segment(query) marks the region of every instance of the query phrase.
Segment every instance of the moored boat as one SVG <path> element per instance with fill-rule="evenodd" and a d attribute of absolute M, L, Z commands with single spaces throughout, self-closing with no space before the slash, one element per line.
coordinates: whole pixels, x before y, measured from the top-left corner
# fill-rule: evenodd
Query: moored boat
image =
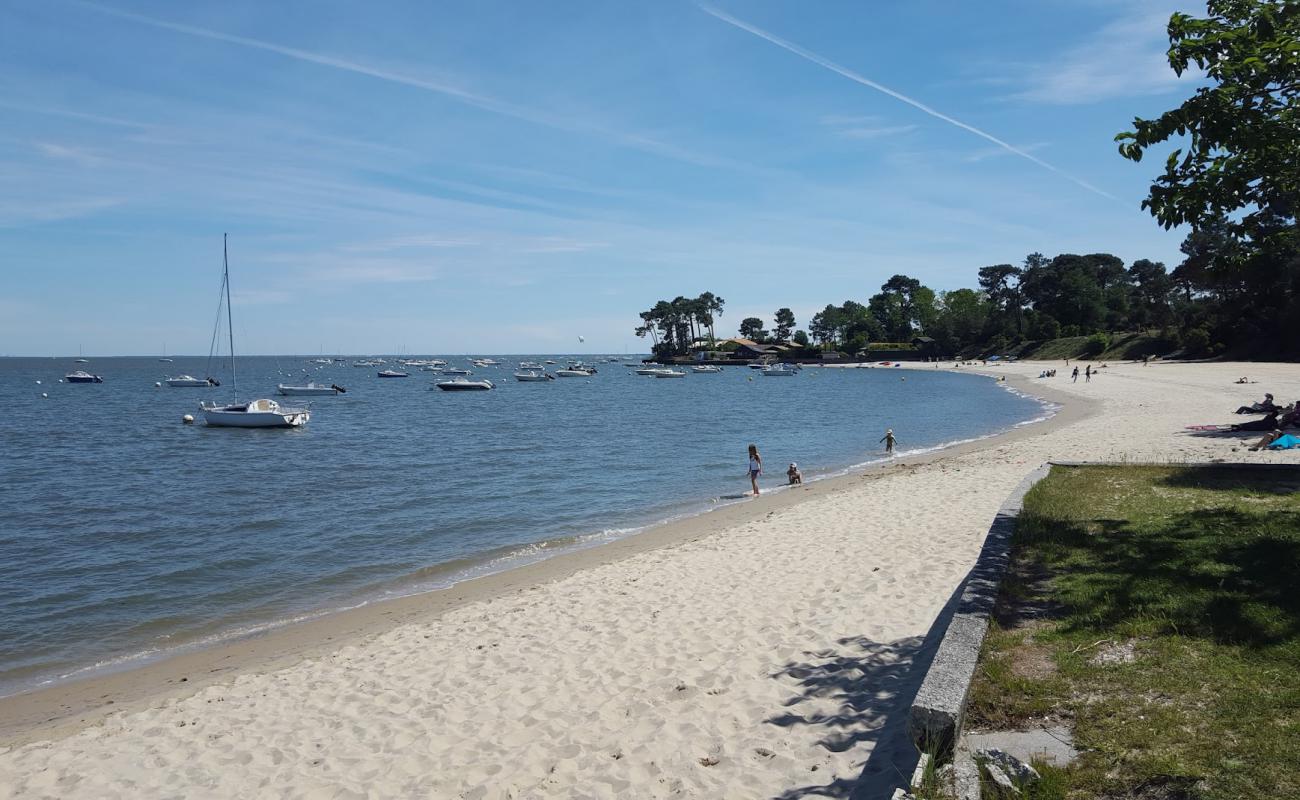
<path fill-rule="evenodd" d="M 656 379 L 663 378 L 679 378 L 686 377 L 687 373 L 670 369 L 666 369 L 656 373 L 654 376 Z"/>
<path fill-rule="evenodd" d="M 550 375 L 540 369 L 530 369 L 526 370 L 521 370 L 514 373 L 516 380 L 523 382 L 541 382 L 553 380 L 555 376 Z"/>
<path fill-rule="evenodd" d="M 435 384 L 438 389 L 445 391 L 481 391 L 490 390 L 495 388 L 491 381 L 484 379 L 483 380 L 471 381 L 463 377 L 459 377 L 455 379 L 447 381 L 441 381 Z"/>
<path fill-rule="evenodd" d="M 395 370 L 382 370 L 377 373 L 377 377 L 382 378 L 404 378 L 409 377 L 409 373 Z"/>
<path fill-rule="evenodd" d="M 64 375 L 64 381 L 71 383 L 103 383 L 101 376 L 90 374 L 80 369 Z"/>
<path fill-rule="evenodd" d="M 258 428 L 294 428 L 304 426 L 310 419 L 310 411 L 305 408 L 284 408 L 270 398 L 255 399 L 244 403 L 238 402 L 237 374 L 235 368 L 236 359 L 233 343 L 233 329 L 226 239 L 223 234 L 223 277 L 222 286 L 227 314 L 226 326 L 229 335 L 232 396 L 236 398 L 231 404 L 221 405 L 211 401 L 201 402 L 200 407 L 207 425 L 213 427 Z M 220 307 L 219 303 L 218 324 L 220 320 Z M 214 355 L 210 351 L 209 360 Z"/>
<path fill-rule="evenodd" d="M 704 374 L 719 373 L 723 371 L 722 367 L 714 365 L 694 365 L 690 367 L 692 372 Z"/>
<path fill-rule="evenodd" d="M 283 396 L 331 396 L 347 392 L 345 388 L 337 385 L 323 385 L 310 382 L 304 385 L 293 385 L 277 384 L 277 392 Z"/>
<path fill-rule="evenodd" d="M 169 386 L 175 388 L 195 388 L 213 386 L 218 386 L 220 383 L 210 378 L 199 379 L 187 374 L 184 374 L 179 376 L 166 378 L 164 382 Z"/>
<path fill-rule="evenodd" d="M 205 402 L 200 405 L 207 425 L 217 427 L 263 428 L 298 427 L 306 424 L 310 418 L 310 410 L 303 408 L 284 408 L 271 399 L 263 398 L 240 404 L 219 405 Z"/>

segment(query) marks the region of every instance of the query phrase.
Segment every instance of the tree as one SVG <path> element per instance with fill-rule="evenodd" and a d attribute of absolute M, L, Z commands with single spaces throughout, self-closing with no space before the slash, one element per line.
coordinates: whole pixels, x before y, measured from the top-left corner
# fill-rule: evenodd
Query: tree
<path fill-rule="evenodd" d="M 788 342 L 796 323 L 792 310 L 784 307 L 777 310 L 774 317 L 775 327 L 773 333 L 775 340 L 780 343 Z"/>
<path fill-rule="evenodd" d="M 1127 278 L 1131 288 L 1130 319 L 1133 327 L 1139 330 L 1155 326 L 1164 326 L 1169 324 L 1171 317 L 1169 299 L 1172 287 L 1172 283 L 1163 263 L 1140 259 L 1129 266 Z"/>
<path fill-rule="evenodd" d="M 1142 204 L 1164 228 L 1188 223 L 1194 235 L 1209 233 L 1208 239 L 1193 246 L 1202 252 L 1175 270 L 1174 279 L 1184 290 L 1182 309 L 1191 310 L 1196 283 L 1215 293 L 1210 302 L 1198 304 L 1197 313 L 1207 314 L 1218 343 L 1233 340 L 1257 353 L 1264 349 L 1298 351 L 1300 339 L 1293 334 L 1300 322 L 1300 230 L 1297 219 L 1300 200 L 1300 13 L 1297 0 L 1209 0 L 1205 19 L 1175 12 L 1168 24 L 1170 67 L 1179 75 L 1194 67 L 1204 70 L 1209 81 L 1179 106 L 1153 119 L 1136 118 L 1132 130 L 1115 135 L 1121 155 L 1138 163 L 1152 147 L 1174 140 L 1180 145 L 1169 155 Z"/>
<path fill-rule="evenodd" d="M 804 330 L 800 329 L 795 331 L 793 335 L 793 342 L 802 347 L 809 347 L 809 336 Z"/>
<path fill-rule="evenodd" d="M 749 339 L 757 343 L 761 343 L 765 341 L 767 337 L 767 331 L 763 329 L 763 322 L 760 318 L 754 317 L 749 317 L 742 320 L 739 326 L 739 332 L 741 337 Z"/>
<path fill-rule="evenodd" d="M 1040 262 L 1047 261 L 1038 254 L 1032 254 L 1029 259 L 1034 259 L 1033 266 L 1027 266 L 1024 271 L 1010 264 L 1002 264 L 983 267 L 978 270 L 979 285 L 992 305 L 990 319 L 999 333 L 1008 329 L 1010 321 L 1015 319 L 1015 329 L 1018 334 L 1023 328 L 1021 309 L 1022 305 L 1021 280 L 1023 272 L 1041 266 Z"/>
<path fill-rule="evenodd" d="M 955 353 L 979 342 L 988 317 L 990 304 L 981 293 L 971 289 L 958 289 L 939 294 L 935 304 L 936 310 L 934 320 L 926 329 L 928 335 L 935 339 L 940 351 L 944 353 Z"/>
<path fill-rule="evenodd" d="M 1230 226 L 1235 235 L 1256 238 L 1279 217 L 1291 220 L 1291 231 L 1278 233 L 1295 238 L 1296 205 L 1300 202 L 1300 96 L 1300 4 L 1290 0 L 1209 0 L 1205 20 L 1175 12 L 1168 23 L 1170 67 L 1180 76 L 1194 65 L 1205 71 L 1213 85 L 1200 88 L 1180 106 L 1152 120 L 1135 118 L 1133 130 L 1116 135 L 1121 155 L 1137 163 L 1151 147 L 1176 137 L 1186 138 L 1186 152 L 1180 147 L 1167 157 L 1164 174 L 1155 181 L 1142 205 L 1166 228 L 1185 223 L 1194 227 L 1242 214 Z"/>

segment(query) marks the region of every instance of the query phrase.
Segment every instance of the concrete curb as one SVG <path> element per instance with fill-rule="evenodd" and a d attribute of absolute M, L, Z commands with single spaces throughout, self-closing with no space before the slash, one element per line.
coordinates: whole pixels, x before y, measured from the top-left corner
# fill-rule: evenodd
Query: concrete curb
<path fill-rule="evenodd" d="M 944 760 L 951 754 L 961 729 L 967 697 L 1000 584 L 1009 562 L 1010 542 L 1025 494 L 1050 471 L 1051 463 L 1045 463 L 1026 476 L 1000 507 L 989 530 L 976 563 L 966 578 L 956 611 L 940 643 L 931 665 L 910 709 L 908 727 L 910 736 L 920 752 L 931 753 Z"/>
<path fill-rule="evenodd" d="M 1213 462 L 1126 462 L 1104 461 L 1049 461 L 1047 466 L 1057 466 L 1070 468 L 1083 467 L 1157 467 L 1183 469 L 1223 469 L 1253 471 L 1295 471 L 1300 469 L 1300 463 L 1262 463 L 1219 461 Z"/>

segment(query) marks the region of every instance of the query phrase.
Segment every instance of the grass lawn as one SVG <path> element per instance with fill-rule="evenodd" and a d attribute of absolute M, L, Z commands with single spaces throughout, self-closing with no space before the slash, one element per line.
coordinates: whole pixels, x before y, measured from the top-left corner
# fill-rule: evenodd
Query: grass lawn
<path fill-rule="evenodd" d="M 1060 722 L 1073 727 L 1081 758 L 1068 769 L 1054 770 L 1030 797 L 1209 798 L 1228 800 L 1300 798 L 1300 472 L 1164 467 L 1057 467 L 1027 495 L 1013 543 L 1013 561 L 972 689 L 967 726 L 996 729 Z"/>

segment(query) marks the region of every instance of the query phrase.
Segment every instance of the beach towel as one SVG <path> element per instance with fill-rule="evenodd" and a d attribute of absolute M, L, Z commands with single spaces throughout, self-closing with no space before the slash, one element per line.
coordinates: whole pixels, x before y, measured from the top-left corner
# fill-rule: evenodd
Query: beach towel
<path fill-rule="evenodd" d="M 1266 449 L 1276 450 L 1300 448 L 1300 438 L 1289 434 L 1281 437 L 1268 445 Z"/>

